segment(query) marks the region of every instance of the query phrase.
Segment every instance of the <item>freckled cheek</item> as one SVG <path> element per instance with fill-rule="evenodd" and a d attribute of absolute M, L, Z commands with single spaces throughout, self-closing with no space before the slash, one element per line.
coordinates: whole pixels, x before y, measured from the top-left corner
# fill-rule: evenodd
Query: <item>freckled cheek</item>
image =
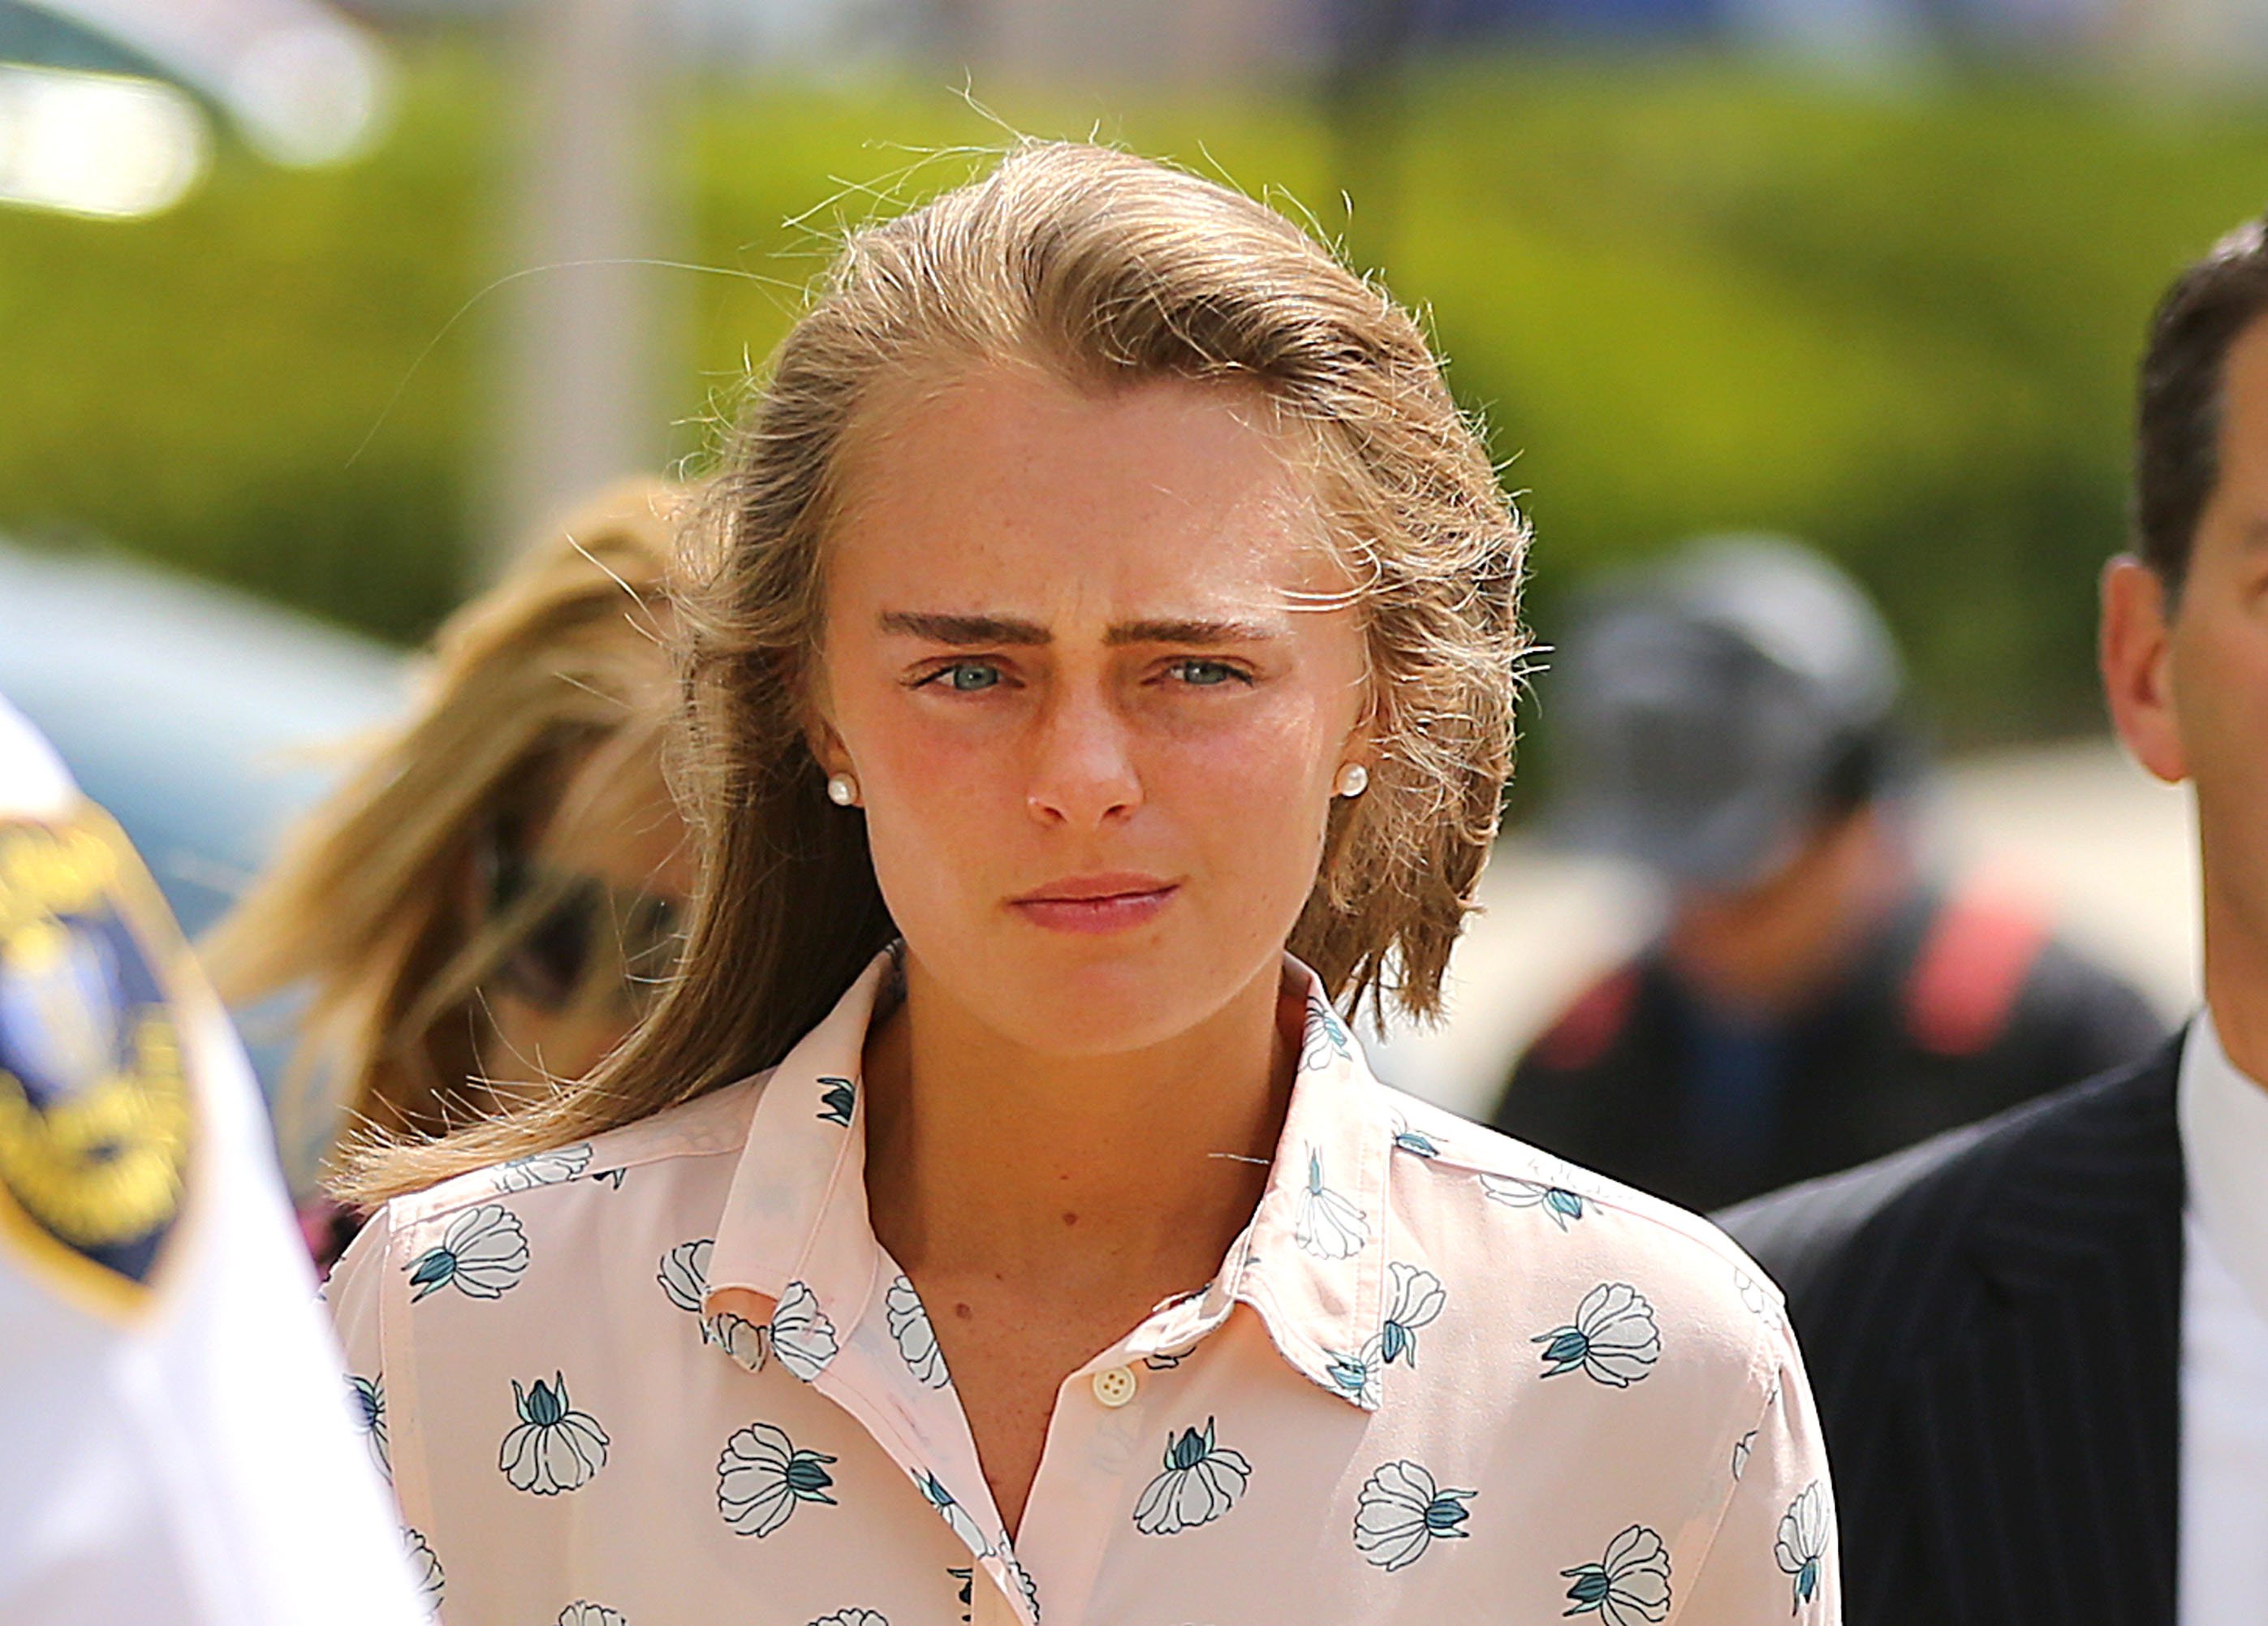
<path fill-rule="evenodd" d="M 902 897 L 909 887 L 935 897 L 966 890 L 990 891 L 981 877 L 1004 854 L 1020 823 L 1020 802 L 998 753 L 950 730 L 909 728 L 869 739 L 860 754 L 862 797 L 873 856 L 887 890 Z"/>
<path fill-rule="evenodd" d="M 1164 742 L 1152 754 L 1145 778 L 1145 799 L 1199 850 L 1200 861 L 1219 873 L 1243 875 L 1249 885 L 1306 894 L 1328 816 L 1329 765 L 1322 761 L 1328 746 L 1308 717 L 1288 715 L 1253 726 L 1187 735 Z"/>
<path fill-rule="evenodd" d="M 1256 726 L 1203 731 L 1160 739 L 1153 752 L 1152 776 L 1170 782 L 1176 792 L 1218 801 L 1248 805 L 1260 799 L 1273 801 L 1279 815 L 1312 799 L 1322 781 L 1317 769 L 1322 748 L 1317 732 L 1302 717 L 1267 719 Z"/>
<path fill-rule="evenodd" d="M 1022 718 L 1008 710 L 968 708 L 956 715 L 880 715 L 859 744 L 860 763 L 873 783 L 863 785 L 870 848 L 885 897 L 902 931 L 926 954 L 940 958 L 979 951 L 980 943 L 1007 923 L 1003 901 L 1061 872 L 1065 864 L 1057 833 L 1031 815 L 1026 798 L 1031 786 L 1031 743 Z M 1147 847 L 1127 862 L 1143 866 L 1172 861 Z"/>
<path fill-rule="evenodd" d="M 871 784 L 870 804 L 904 805 L 920 810 L 923 816 L 948 815 L 955 806 L 1000 796 L 1004 753 L 999 739 L 985 738 L 988 731 L 901 719 L 898 725 L 872 732 L 862 740 L 861 760 Z"/>

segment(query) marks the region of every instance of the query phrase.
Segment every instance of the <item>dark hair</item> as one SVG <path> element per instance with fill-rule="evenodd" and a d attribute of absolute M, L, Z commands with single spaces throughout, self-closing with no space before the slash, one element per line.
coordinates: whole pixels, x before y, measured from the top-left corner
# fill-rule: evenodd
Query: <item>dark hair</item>
<path fill-rule="evenodd" d="M 2218 484 L 2223 379 L 2228 351 L 2255 319 L 2268 313 L 2268 217 L 2250 221 L 2224 237 L 2206 255 L 2183 270 L 2166 291 L 2154 313 L 2139 374 L 2133 519 L 2136 547 L 2170 592 L 2177 595 L 2185 579 L 2198 522 Z"/>

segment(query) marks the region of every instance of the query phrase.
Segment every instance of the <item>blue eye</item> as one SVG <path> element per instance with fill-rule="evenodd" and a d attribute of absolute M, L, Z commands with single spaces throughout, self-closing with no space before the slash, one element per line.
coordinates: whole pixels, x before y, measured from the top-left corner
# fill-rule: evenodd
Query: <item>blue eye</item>
<path fill-rule="evenodd" d="M 960 663 L 948 669 L 946 674 L 951 687 L 955 692 L 965 693 L 979 692 L 995 686 L 999 682 L 1001 675 L 997 667 L 977 663 Z"/>
<path fill-rule="evenodd" d="M 1195 687 L 1218 687 L 1240 674 L 1222 662 L 1199 659 L 1187 659 L 1174 663 L 1172 670 L 1181 681 Z"/>

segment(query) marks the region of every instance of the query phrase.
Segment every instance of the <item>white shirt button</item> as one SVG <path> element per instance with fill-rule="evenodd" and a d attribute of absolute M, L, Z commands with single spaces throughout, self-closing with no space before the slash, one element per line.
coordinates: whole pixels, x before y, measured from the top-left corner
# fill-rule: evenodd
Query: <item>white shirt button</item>
<path fill-rule="evenodd" d="M 1097 1401 L 1102 1405 L 1114 1409 L 1123 1407 L 1135 1398 L 1138 1386 L 1136 1375 L 1129 1367 L 1117 1366 L 1095 1372 L 1092 1379 L 1092 1387 Z"/>

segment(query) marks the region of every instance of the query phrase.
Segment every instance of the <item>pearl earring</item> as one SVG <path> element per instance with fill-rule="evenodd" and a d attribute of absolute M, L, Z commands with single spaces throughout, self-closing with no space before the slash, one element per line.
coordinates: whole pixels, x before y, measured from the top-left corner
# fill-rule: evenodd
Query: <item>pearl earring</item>
<path fill-rule="evenodd" d="M 1349 763 L 1343 767 L 1337 776 L 1335 788 L 1337 795 L 1350 798 L 1358 797 L 1364 793 L 1370 780 L 1367 768 L 1359 763 Z"/>
<path fill-rule="evenodd" d="M 858 798 L 858 787 L 855 779 L 850 774 L 839 773 L 830 776 L 827 782 L 827 794 L 831 802 L 839 806 L 848 807 L 855 805 Z"/>

